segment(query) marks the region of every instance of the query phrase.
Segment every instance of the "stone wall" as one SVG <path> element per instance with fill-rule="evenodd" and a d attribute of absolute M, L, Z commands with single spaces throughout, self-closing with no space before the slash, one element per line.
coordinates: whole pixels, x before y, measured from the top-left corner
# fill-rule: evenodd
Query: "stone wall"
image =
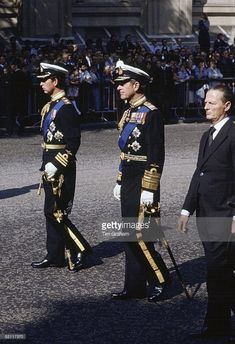
<path fill-rule="evenodd" d="M 99 27 L 135 27 L 142 28 L 149 35 L 175 34 L 182 35 L 190 35 L 192 32 L 192 25 L 196 26 L 200 15 L 203 11 L 208 14 L 212 26 L 217 27 L 221 26 L 230 27 L 230 33 L 233 29 L 235 21 L 235 0 L 133 0 L 49 0 L 23 0 L 22 21 L 22 34 L 29 37 L 50 36 L 57 31 L 62 36 L 70 36 L 72 33 L 72 27 L 80 27 L 84 28 Z"/>
<path fill-rule="evenodd" d="M 157 1 L 153 0 L 148 0 L 145 13 L 145 30 L 149 35 L 166 34 L 180 34 L 182 35 L 191 34 L 192 28 L 191 24 L 192 22 L 192 0 L 177 0 L 179 1 L 171 0 L 161 0 Z"/>
<path fill-rule="evenodd" d="M 235 0 L 194 0 L 192 9 L 193 17 L 192 26 L 196 26 L 199 18 L 202 12 L 206 13 L 208 16 L 212 31 L 223 32 L 223 30 L 229 34 L 234 36 L 235 24 Z"/>
<path fill-rule="evenodd" d="M 19 14 L 21 3 L 21 1 L 17 0 L 1 0 L 0 3 L 0 30 L 8 29 L 12 29 L 15 30 L 18 28 L 19 18 Z"/>
<path fill-rule="evenodd" d="M 72 21 L 71 12 L 72 4 L 71 0 L 29 0 L 31 1 L 23 0 L 22 27 L 22 32 L 23 36 L 28 37 L 52 36 L 54 33 L 58 33 L 62 36 L 70 36 L 72 33 Z"/>

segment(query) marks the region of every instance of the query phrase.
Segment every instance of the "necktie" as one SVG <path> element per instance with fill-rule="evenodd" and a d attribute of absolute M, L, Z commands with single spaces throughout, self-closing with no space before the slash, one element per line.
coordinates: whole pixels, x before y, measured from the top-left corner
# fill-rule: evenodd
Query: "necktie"
<path fill-rule="evenodd" d="M 208 150 L 209 150 L 209 148 L 213 141 L 213 134 L 216 130 L 213 126 L 211 127 L 210 128 L 208 132 L 208 136 L 204 149 L 203 157 L 204 156 L 206 155 Z"/>
<path fill-rule="evenodd" d="M 213 133 L 217 130 L 212 126 L 209 131 L 208 142 L 208 146 L 210 146 L 212 144 L 213 140 Z"/>

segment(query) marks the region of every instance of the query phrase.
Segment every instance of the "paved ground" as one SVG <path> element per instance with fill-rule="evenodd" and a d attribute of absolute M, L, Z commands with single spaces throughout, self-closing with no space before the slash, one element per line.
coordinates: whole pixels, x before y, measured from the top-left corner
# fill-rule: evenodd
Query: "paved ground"
<path fill-rule="evenodd" d="M 66 268 L 60 269 L 53 268 L 37 271 L 33 270 L 30 265 L 32 260 L 44 258 L 45 252 L 45 230 L 43 212 L 43 195 L 37 197 L 37 188 L 40 176 L 38 171 L 41 159 L 40 136 L 31 134 L 20 138 L 0 138 L 0 197 L 1 211 L 0 270 L 1 276 L 0 295 L 0 339 L 7 343 L 20 343 L 22 340 L 7 340 L 7 335 L 22 335 L 27 338 L 21 343 L 40 344 L 125 344 L 129 343 L 136 344 L 195 343 L 188 336 L 189 332 L 201 326 L 206 303 L 204 260 L 200 243 L 195 236 L 185 238 L 177 233 L 175 228 L 178 216 L 189 181 L 195 166 L 198 145 L 201 134 L 209 124 L 181 124 L 166 126 L 166 159 L 161 188 L 162 200 L 162 220 L 166 228 L 166 234 L 178 264 L 190 291 L 194 296 L 191 302 L 187 300 L 182 290 L 168 255 L 164 247 L 157 246 L 170 269 L 173 282 L 165 299 L 157 304 L 150 304 L 146 300 L 110 301 L 110 292 L 122 289 L 124 276 L 124 257 L 121 243 L 107 240 L 102 231 L 102 223 L 111 221 L 118 218 L 120 213 L 119 203 L 112 196 L 112 189 L 115 183 L 118 162 L 117 133 L 116 129 L 83 131 L 81 148 L 78 154 L 78 171 L 75 203 L 71 218 L 93 246 L 94 254 L 86 269 L 72 275 Z M 195 233 L 193 221 L 190 229 Z M 213 341 L 213 343 L 223 343 L 223 341 Z"/>

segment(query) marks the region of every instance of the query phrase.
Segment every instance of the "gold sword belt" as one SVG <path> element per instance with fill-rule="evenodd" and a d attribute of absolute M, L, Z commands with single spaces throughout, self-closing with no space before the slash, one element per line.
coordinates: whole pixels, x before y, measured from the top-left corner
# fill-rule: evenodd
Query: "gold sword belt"
<path fill-rule="evenodd" d="M 48 150 L 64 149 L 66 146 L 67 145 L 64 145 L 60 144 L 62 145 L 50 144 L 42 143 L 41 145 L 43 149 Z"/>
<path fill-rule="evenodd" d="M 120 159 L 122 160 L 133 161 L 137 161 L 146 162 L 147 160 L 147 156 L 135 155 L 130 154 L 122 152 L 120 155 Z"/>

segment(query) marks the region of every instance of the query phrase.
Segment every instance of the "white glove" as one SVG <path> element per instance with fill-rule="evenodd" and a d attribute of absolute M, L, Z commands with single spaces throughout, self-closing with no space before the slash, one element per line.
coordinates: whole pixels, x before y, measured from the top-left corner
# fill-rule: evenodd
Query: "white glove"
<path fill-rule="evenodd" d="M 45 172 L 47 176 L 48 179 L 49 177 L 49 179 L 54 177 L 55 173 L 57 172 L 57 168 L 50 162 L 46 164 L 45 167 Z"/>
<path fill-rule="evenodd" d="M 141 206 L 143 204 L 152 204 L 153 202 L 154 193 L 149 191 L 143 190 L 141 194 L 140 202 Z"/>
<path fill-rule="evenodd" d="M 122 185 L 116 184 L 113 190 L 113 196 L 118 200 L 120 200 L 120 196 L 121 186 Z"/>

